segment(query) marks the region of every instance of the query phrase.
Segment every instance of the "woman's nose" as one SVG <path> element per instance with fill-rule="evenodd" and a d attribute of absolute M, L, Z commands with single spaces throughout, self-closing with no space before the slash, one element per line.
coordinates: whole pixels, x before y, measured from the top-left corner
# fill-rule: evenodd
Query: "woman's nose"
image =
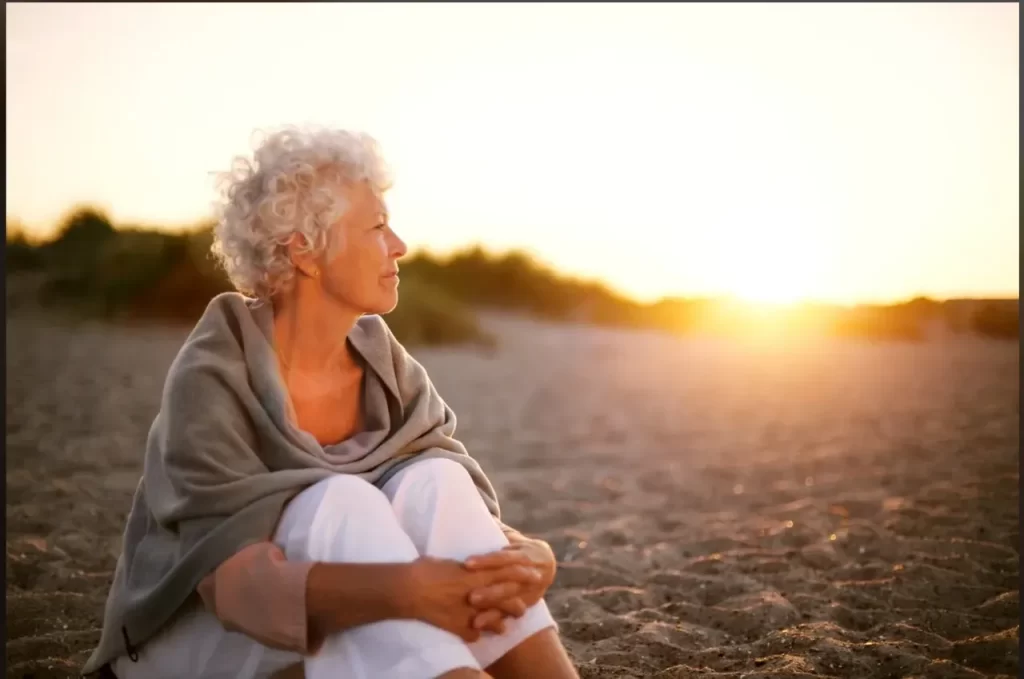
<path fill-rule="evenodd" d="M 392 249 L 392 254 L 396 259 L 406 256 L 408 249 L 406 243 L 399 237 L 395 234 Z"/>

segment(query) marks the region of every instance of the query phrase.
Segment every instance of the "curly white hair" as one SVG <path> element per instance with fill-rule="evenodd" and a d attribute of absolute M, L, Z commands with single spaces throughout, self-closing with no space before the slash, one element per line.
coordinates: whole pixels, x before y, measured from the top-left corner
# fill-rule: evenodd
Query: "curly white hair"
<path fill-rule="evenodd" d="M 238 291 L 260 299 L 267 299 L 287 289 L 294 279 L 295 269 L 287 250 L 287 243 L 297 234 L 302 234 L 305 249 L 320 254 L 328 245 L 329 226 L 342 216 L 348 207 L 338 189 L 342 183 L 366 180 L 380 195 L 391 187 L 391 177 L 375 139 L 365 133 L 314 127 L 289 127 L 270 132 L 256 147 L 253 159 L 236 158 L 230 171 L 219 176 L 220 197 L 215 206 L 217 219 L 212 251 Z"/>

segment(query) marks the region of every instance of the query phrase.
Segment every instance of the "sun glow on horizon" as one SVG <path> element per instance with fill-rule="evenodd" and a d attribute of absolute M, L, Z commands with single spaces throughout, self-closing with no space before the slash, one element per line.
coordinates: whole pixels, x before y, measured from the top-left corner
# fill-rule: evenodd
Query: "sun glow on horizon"
<path fill-rule="evenodd" d="M 397 177 L 389 202 L 394 223 L 410 247 L 450 252 L 481 241 L 494 251 L 531 250 L 561 273 L 599 281 L 635 299 L 732 296 L 768 307 L 806 301 L 845 303 L 931 297 L 1017 295 L 1019 286 L 1019 7 L 1015 4 L 863 4 L 445 5 L 251 4 L 247 5 L 10 3 L 7 7 L 7 214 L 37 234 L 53 230 L 60 215 L 76 204 L 100 205 L 116 224 L 150 224 L 168 229 L 208 219 L 214 194 L 209 172 L 228 169 L 232 156 L 249 152 L 252 130 L 307 121 L 366 130 L 376 137 Z"/>
<path fill-rule="evenodd" d="M 773 240 L 769 238 L 759 243 L 746 244 L 737 248 L 733 255 L 722 264 L 724 287 L 727 294 L 747 302 L 775 306 L 810 301 L 819 295 L 820 277 L 815 269 L 819 269 L 816 254 L 811 247 L 801 247 L 797 244 L 781 239 Z"/>

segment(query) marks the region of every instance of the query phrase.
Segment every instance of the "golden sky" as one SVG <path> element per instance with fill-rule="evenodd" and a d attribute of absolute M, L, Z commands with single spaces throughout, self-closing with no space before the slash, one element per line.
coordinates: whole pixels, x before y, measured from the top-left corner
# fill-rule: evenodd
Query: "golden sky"
<path fill-rule="evenodd" d="M 600 278 L 635 296 L 730 294 L 772 300 L 892 301 L 924 293 L 936 297 L 1018 294 L 1019 268 L 1019 13 L 1018 4 L 562 4 L 401 5 L 305 4 L 23 4 L 7 4 L 7 215 L 35 228 L 50 228 L 76 202 L 97 203 L 119 223 L 187 224 L 206 218 L 214 195 L 211 173 L 225 169 L 234 155 L 249 151 L 252 130 L 288 123 L 315 122 L 364 129 L 378 138 L 397 178 L 389 201 L 395 226 L 410 244 L 443 251 L 477 241 L 496 248 L 525 247 L 561 270 Z"/>

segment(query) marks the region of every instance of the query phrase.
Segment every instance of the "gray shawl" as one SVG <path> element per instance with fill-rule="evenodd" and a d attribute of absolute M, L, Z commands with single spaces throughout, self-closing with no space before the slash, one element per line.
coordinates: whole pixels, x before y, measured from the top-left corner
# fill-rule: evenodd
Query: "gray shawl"
<path fill-rule="evenodd" d="M 123 546 L 105 608 L 101 640 L 81 672 L 91 675 L 120 655 L 132 655 L 183 607 L 206 575 L 247 545 L 270 539 L 286 503 L 303 489 L 334 474 L 354 474 L 380 487 L 409 460 L 442 456 L 459 462 L 467 468 L 493 516 L 500 517 L 494 489 L 476 461 L 454 437 L 456 417 L 436 391 L 423 367 L 405 351 L 379 316 L 362 317 L 346 339 L 365 365 L 363 432 L 337 445 L 321 447 L 311 435 L 296 428 L 288 418 L 289 401 L 273 351 L 272 308 L 236 293 L 225 293 L 213 299 L 172 363 L 163 389 L 161 406 L 148 436 L 142 475 L 125 528 Z"/>

